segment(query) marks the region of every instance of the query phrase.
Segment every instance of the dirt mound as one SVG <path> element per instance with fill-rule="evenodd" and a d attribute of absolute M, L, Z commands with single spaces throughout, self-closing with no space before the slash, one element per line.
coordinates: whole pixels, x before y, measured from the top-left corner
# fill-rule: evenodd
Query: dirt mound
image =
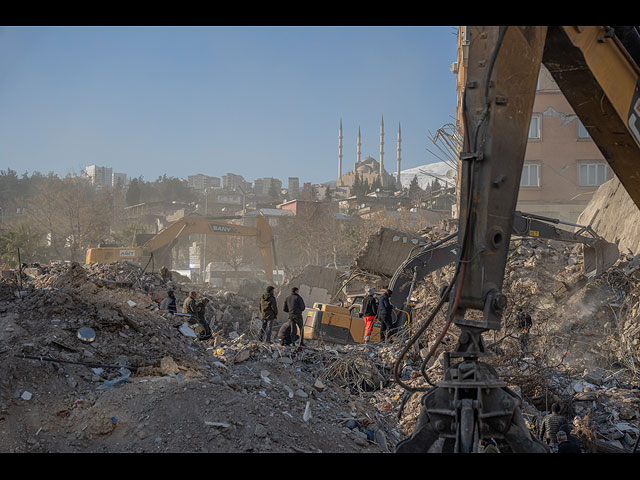
<path fill-rule="evenodd" d="M 155 280 L 127 287 L 104 283 L 104 279 L 117 281 L 122 269 L 118 264 L 100 268 L 75 264 L 46 269 L 25 278 L 22 298 L 15 297 L 16 283 L 0 282 L 0 292 L 4 292 L 0 306 L 0 366 L 4 373 L 0 381 L 0 429 L 5 439 L 0 448 L 3 452 L 336 452 L 386 451 L 385 438 L 398 436 L 389 418 L 377 418 L 376 408 L 364 402 L 355 404 L 352 396 L 325 373 L 338 354 L 316 345 L 296 354 L 286 347 L 257 342 L 252 301 L 228 291 L 199 290 L 213 300 L 209 316 L 216 338 L 208 343 L 197 341 L 184 318 L 160 311 L 154 298 L 155 286 L 165 290 L 169 285 L 154 285 Z M 78 337 L 78 329 L 85 327 L 95 330 L 95 342 L 84 344 Z M 195 286 L 173 283 L 173 287 L 181 297 Z"/>

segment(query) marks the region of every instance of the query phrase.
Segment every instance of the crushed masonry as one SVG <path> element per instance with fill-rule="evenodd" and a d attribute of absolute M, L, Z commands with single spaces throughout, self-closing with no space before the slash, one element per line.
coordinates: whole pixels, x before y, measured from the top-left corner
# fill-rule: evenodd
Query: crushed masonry
<path fill-rule="evenodd" d="M 4 374 L 0 380 L 0 428 L 11 433 L 0 448 L 4 452 L 91 452 L 102 451 L 169 452 L 203 451 L 214 452 L 389 452 L 412 431 L 420 410 L 420 394 L 405 399 L 405 392 L 394 380 L 393 368 L 403 342 L 341 345 L 310 342 L 300 354 L 289 347 L 258 341 L 260 326 L 257 299 L 188 283 L 166 282 L 128 262 L 101 265 L 38 267 L 24 277 L 20 296 L 15 278 L 0 279 L 0 358 Z M 619 262 L 596 280 L 583 277 L 581 247 L 536 239 L 513 240 L 503 287 L 509 299 L 503 327 L 486 341 L 494 356 L 489 359 L 512 389 L 523 398 L 523 416 L 534 432 L 553 402 L 561 402 L 584 452 L 631 451 L 640 435 L 640 392 L 638 380 L 640 327 L 640 257 L 622 255 Z M 196 340 L 197 323 L 159 310 L 159 302 L 169 288 L 175 291 L 179 306 L 192 289 L 211 299 L 206 316 L 216 337 L 207 342 Z M 419 282 L 413 294 L 415 330 L 435 303 L 440 288 L 453 274 L 450 266 Z M 419 367 L 445 320 L 439 316 L 416 347 L 402 361 L 401 378 L 412 385 L 427 386 Z M 518 306 L 531 313 L 534 322 L 526 355 L 520 353 L 514 315 Z M 426 367 L 430 379 L 441 379 L 443 352 L 456 346 L 457 331 L 451 328 L 438 354 Z M 76 335 L 83 326 L 96 331 L 95 342 L 83 343 Z M 18 428 L 26 414 L 38 419 L 32 431 Z M 117 439 L 123 434 L 130 439 L 125 446 Z M 52 357 L 60 361 L 39 361 L 38 357 Z M 279 315 L 273 331 L 286 319 Z M 407 339 L 407 330 L 398 335 Z"/>

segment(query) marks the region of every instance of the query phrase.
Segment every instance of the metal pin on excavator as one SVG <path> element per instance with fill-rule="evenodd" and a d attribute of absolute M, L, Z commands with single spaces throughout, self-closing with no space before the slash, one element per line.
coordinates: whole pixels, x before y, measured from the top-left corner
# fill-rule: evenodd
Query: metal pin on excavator
<path fill-rule="evenodd" d="M 463 113 L 464 147 L 461 154 L 459 227 L 454 278 L 442 293 L 439 304 L 420 330 L 408 341 L 402 354 L 414 343 L 444 304 L 448 302 L 447 322 L 441 335 L 429 353 L 431 357 L 452 322 L 462 330 L 455 351 L 445 354 L 443 379 L 431 388 L 409 386 L 400 380 L 396 361 L 396 379 L 409 393 L 424 392 L 421 412 L 412 435 L 395 446 L 397 452 L 476 452 L 481 438 L 495 438 L 503 452 L 547 452 L 547 446 L 532 436 L 521 414 L 521 399 L 500 380 L 495 369 L 483 361 L 490 353 L 485 350 L 482 333 L 500 328 L 506 301 L 502 288 L 510 238 L 518 229 L 515 210 L 539 68 L 543 62 L 633 201 L 640 206 L 640 99 L 639 90 L 640 38 L 637 27 L 569 26 L 466 27 L 468 55 L 462 103 Z M 521 218 L 525 223 L 544 220 L 530 216 Z"/>

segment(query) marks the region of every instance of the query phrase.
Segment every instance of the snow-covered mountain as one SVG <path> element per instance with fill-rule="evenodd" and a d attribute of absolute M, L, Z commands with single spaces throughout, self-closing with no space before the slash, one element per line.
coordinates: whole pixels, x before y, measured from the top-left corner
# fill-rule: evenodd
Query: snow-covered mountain
<path fill-rule="evenodd" d="M 448 184 L 453 187 L 454 183 L 454 179 L 447 177 L 447 172 L 453 170 L 446 162 L 436 162 L 401 171 L 401 175 L 400 177 L 402 186 L 408 188 L 414 176 L 417 176 L 419 186 L 423 189 L 434 181 L 435 177 L 437 177 L 441 184 Z"/>

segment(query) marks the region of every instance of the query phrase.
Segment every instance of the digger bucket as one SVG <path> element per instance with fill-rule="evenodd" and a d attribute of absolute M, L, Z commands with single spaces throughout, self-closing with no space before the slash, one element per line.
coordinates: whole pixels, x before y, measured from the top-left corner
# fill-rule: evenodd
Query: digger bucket
<path fill-rule="evenodd" d="M 583 271 L 585 275 L 590 278 L 594 278 L 599 276 L 616 262 L 619 256 L 619 251 L 617 245 L 603 240 L 599 240 L 592 246 L 584 244 L 583 252 L 584 260 Z"/>

